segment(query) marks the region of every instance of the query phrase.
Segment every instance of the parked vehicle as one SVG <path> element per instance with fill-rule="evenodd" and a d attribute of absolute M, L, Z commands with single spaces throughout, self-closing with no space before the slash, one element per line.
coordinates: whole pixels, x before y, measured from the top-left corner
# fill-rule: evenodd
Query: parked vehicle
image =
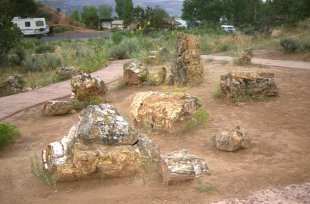
<path fill-rule="evenodd" d="M 16 26 L 20 29 L 24 36 L 36 36 L 40 37 L 45 34 L 47 33 L 46 28 L 46 23 L 45 18 L 26 18 L 14 17 L 12 21 Z"/>
<path fill-rule="evenodd" d="M 221 25 L 221 29 L 228 32 L 235 32 L 236 30 L 234 26 L 232 25 Z"/>

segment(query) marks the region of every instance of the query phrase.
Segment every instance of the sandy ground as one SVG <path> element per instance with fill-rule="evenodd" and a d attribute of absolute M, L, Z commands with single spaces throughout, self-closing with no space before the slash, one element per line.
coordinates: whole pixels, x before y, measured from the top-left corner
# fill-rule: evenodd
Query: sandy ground
<path fill-rule="evenodd" d="M 198 96 L 204 103 L 205 108 L 211 113 L 205 128 L 178 135 L 153 135 L 149 136 L 160 146 L 162 152 L 186 149 L 191 153 L 204 158 L 210 168 L 212 175 L 204 177 L 196 181 L 170 186 L 164 185 L 158 175 L 137 175 L 132 177 L 103 180 L 99 179 L 59 183 L 55 189 L 42 183 L 31 174 L 30 159 L 33 155 L 40 155 L 41 150 L 50 142 L 61 139 L 78 119 L 79 113 L 65 116 L 48 118 L 40 115 L 40 105 L 21 112 L 6 119 L 6 121 L 16 124 L 21 132 L 22 136 L 0 153 L 0 203 L 116 203 L 209 203 L 221 201 L 225 199 L 246 199 L 255 192 L 266 189 L 281 188 L 293 184 L 304 184 L 310 181 L 310 114 L 310 70 L 294 70 L 282 68 L 236 67 L 228 63 L 214 62 L 205 63 L 205 82 L 200 86 L 188 89 L 188 93 Z M 258 101 L 251 101 L 235 103 L 227 100 L 213 98 L 219 83 L 220 75 L 232 70 L 252 70 L 271 71 L 275 73 L 280 94 L 279 97 Z M 250 148 L 232 153 L 218 151 L 210 142 L 210 138 L 222 129 L 231 127 L 232 123 L 237 119 L 252 136 L 252 144 Z M 120 90 L 111 92 L 110 97 L 112 102 L 123 116 L 127 117 L 129 113 L 129 106 L 133 97 L 137 92 L 151 90 L 163 90 L 163 87 L 130 87 Z M 199 183 L 212 185 L 214 190 L 207 192 L 199 192 L 195 188 Z M 300 200 L 306 201 L 310 197 Z"/>

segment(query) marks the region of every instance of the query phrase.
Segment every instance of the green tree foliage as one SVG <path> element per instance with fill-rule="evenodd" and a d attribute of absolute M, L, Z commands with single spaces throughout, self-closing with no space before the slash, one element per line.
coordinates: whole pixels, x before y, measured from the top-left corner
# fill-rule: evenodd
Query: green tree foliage
<path fill-rule="evenodd" d="M 82 10 L 81 17 L 81 21 L 86 25 L 92 27 L 97 27 L 99 22 L 99 16 L 98 16 L 96 7 L 92 6 L 84 6 Z"/>
<path fill-rule="evenodd" d="M 12 48 L 13 48 L 20 42 L 22 35 L 19 29 L 19 28 L 10 21 L 6 21 L 8 20 L 0 22 L 0 54 L 7 54 L 8 51 Z"/>
<path fill-rule="evenodd" d="M 100 5 L 98 8 L 98 12 L 100 20 L 101 19 L 108 19 L 112 18 L 112 8 L 108 5 Z"/>
<path fill-rule="evenodd" d="M 145 31 L 152 29 L 158 30 L 164 27 L 165 25 L 163 22 L 163 18 L 169 17 L 169 14 L 163 9 L 157 6 L 154 8 L 148 7 L 145 9 L 144 9 L 140 7 L 136 7 L 134 8 L 132 13 L 133 17 L 133 20 L 138 23 L 138 26 L 142 28 Z"/>
<path fill-rule="evenodd" d="M 310 0 L 265 0 L 267 1 L 259 0 L 185 0 L 183 3 L 182 18 L 187 21 L 191 25 L 197 25 L 202 22 L 215 23 L 230 23 L 240 27 L 254 27 L 263 31 L 272 25 L 291 24 L 291 25 L 310 16 Z"/>
<path fill-rule="evenodd" d="M 27 17 L 32 15 L 36 11 L 38 7 L 37 3 L 33 0 L 22 0 L 24 1 L 16 0 L 0 0 L 0 54 L 5 54 L 12 48 L 17 45 L 20 40 L 21 36 L 20 30 L 11 22 L 12 18 L 16 16 Z"/>
<path fill-rule="evenodd" d="M 79 20 L 80 22 L 80 18 L 79 11 L 77 9 L 73 9 L 75 10 L 72 10 L 70 17 L 71 19 L 78 22 Z"/>
<path fill-rule="evenodd" d="M 116 5 L 115 8 L 117 14 L 119 19 L 120 19 L 124 20 L 124 24 L 127 25 L 128 25 L 132 22 L 133 14 L 132 16 L 133 9 L 133 5 L 132 0 L 115 0 Z"/>

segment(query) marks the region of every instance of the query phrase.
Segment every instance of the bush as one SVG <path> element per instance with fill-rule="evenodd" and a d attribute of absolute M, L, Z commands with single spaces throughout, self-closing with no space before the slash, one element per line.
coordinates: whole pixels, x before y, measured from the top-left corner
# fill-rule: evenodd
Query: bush
<path fill-rule="evenodd" d="M 19 28 L 11 22 L 7 20 L 6 22 L 5 20 L 0 23 L 0 54 L 7 54 L 7 53 L 10 49 L 15 47 L 20 41 L 22 36 Z"/>
<path fill-rule="evenodd" d="M 33 56 L 31 55 L 29 53 L 21 63 L 21 67 L 26 71 L 42 71 L 45 65 L 45 61 L 43 56 Z"/>
<path fill-rule="evenodd" d="M 54 69 L 62 65 L 62 57 L 56 54 L 50 53 L 48 53 L 44 55 L 44 57 L 46 65 L 45 67 L 47 68 Z"/>
<path fill-rule="evenodd" d="M 24 60 L 26 56 L 26 52 L 24 48 L 20 46 L 17 47 L 11 50 L 8 56 L 9 58 L 10 64 L 14 66 L 15 65 L 16 65 L 20 66 L 22 61 Z"/>
<path fill-rule="evenodd" d="M 20 135 L 20 134 L 16 126 L 8 123 L 0 123 L 0 150 L 1 150 L 7 145 L 12 142 L 12 140 Z"/>
<path fill-rule="evenodd" d="M 125 59 L 129 58 L 127 51 L 127 48 L 120 44 L 118 45 L 116 45 L 112 47 L 109 51 L 110 53 L 110 57 L 113 59 Z"/>
<path fill-rule="evenodd" d="M 203 108 L 200 108 L 196 110 L 193 114 L 191 120 L 188 124 L 188 126 L 187 126 L 189 130 L 192 130 L 199 127 L 203 127 L 206 123 L 207 119 L 208 119 L 209 115 L 208 111 Z"/>
<path fill-rule="evenodd" d="M 49 45 L 51 44 L 46 43 L 45 44 L 41 44 L 36 47 L 35 49 L 35 53 L 40 54 L 41 54 L 49 52 L 53 52 L 54 50 L 53 46 Z"/>
<path fill-rule="evenodd" d="M 298 41 L 292 38 L 284 38 L 280 40 L 280 44 L 284 49 L 287 52 L 294 52 L 299 48 L 299 44 Z"/>

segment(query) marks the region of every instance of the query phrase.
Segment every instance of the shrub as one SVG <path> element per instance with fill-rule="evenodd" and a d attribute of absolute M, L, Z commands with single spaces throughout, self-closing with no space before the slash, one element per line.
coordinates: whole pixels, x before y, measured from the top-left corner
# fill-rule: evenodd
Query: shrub
<path fill-rule="evenodd" d="M 56 183 L 49 172 L 44 171 L 43 166 L 41 159 L 39 159 L 37 155 L 34 155 L 34 156 L 30 158 L 31 171 L 34 176 L 36 177 L 43 183 L 53 187 L 54 188 L 56 188 Z"/>
<path fill-rule="evenodd" d="M 45 63 L 44 62 L 44 56 L 33 56 L 29 54 L 25 57 L 25 58 L 21 63 L 21 67 L 26 71 L 42 71 L 44 67 Z"/>
<path fill-rule="evenodd" d="M 0 123 L 0 150 L 1 150 L 7 145 L 12 142 L 13 139 L 19 136 L 20 136 L 20 134 L 16 126 L 8 123 Z"/>
<path fill-rule="evenodd" d="M 188 129 L 191 130 L 199 127 L 203 127 L 206 123 L 207 119 L 208 119 L 209 115 L 208 111 L 203 108 L 201 108 L 197 109 L 193 114 L 192 117 L 187 126 Z"/>
<path fill-rule="evenodd" d="M 286 52 L 294 52 L 299 48 L 299 44 L 298 41 L 292 38 L 284 38 L 280 40 L 280 44 Z"/>
<path fill-rule="evenodd" d="M 53 46 L 47 43 L 43 44 L 41 44 L 36 47 L 35 49 L 35 53 L 40 54 L 49 52 L 53 52 L 54 50 Z"/>
<path fill-rule="evenodd" d="M 113 59 L 125 59 L 129 58 L 127 51 L 127 48 L 123 46 L 120 44 L 118 45 L 116 45 L 112 47 L 109 51 L 110 53 L 110 57 Z"/>
<path fill-rule="evenodd" d="M 115 32 L 114 34 L 113 32 L 111 39 L 112 37 L 112 41 L 116 44 L 119 44 L 123 39 L 123 34 L 119 32 Z"/>
<path fill-rule="evenodd" d="M 62 65 L 62 57 L 56 54 L 48 53 L 44 55 L 46 66 L 46 68 L 54 69 Z"/>

